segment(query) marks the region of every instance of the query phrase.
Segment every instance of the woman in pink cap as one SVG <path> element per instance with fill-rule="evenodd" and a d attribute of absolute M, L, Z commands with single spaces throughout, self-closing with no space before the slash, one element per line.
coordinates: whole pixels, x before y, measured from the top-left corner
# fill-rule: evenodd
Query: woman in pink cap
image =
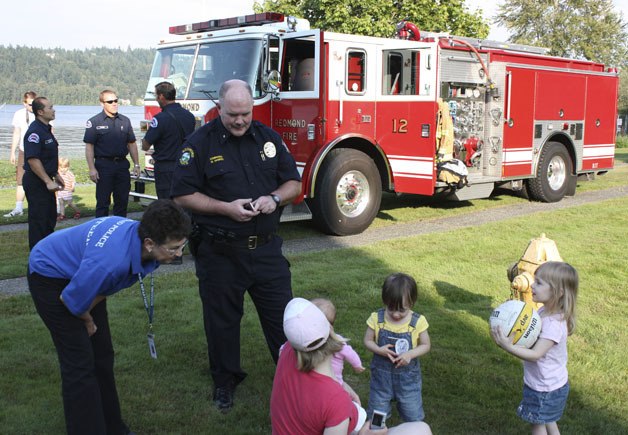
<path fill-rule="evenodd" d="M 346 383 L 342 386 L 335 380 L 331 364 L 332 356 L 342 348 L 343 342 L 334 334 L 326 317 L 314 304 L 304 298 L 294 298 L 287 306 L 284 313 L 283 329 L 288 341 L 280 355 L 274 380 L 271 398 L 271 418 L 273 434 L 307 435 L 362 434 L 407 434 L 430 435 L 429 425 L 421 422 L 407 423 L 394 428 L 372 429 L 360 404 L 359 397 Z"/>

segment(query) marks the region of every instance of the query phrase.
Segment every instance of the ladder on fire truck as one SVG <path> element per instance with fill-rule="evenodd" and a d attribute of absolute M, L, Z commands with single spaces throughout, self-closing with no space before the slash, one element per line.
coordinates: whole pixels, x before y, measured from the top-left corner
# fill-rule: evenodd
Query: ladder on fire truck
<path fill-rule="evenodd" d="M 431 38 L 439 40 L 448 39 L 452 41 L 455 40 L 463 41 L 479 50 L 488 49 L 520 52 L 539 55 L 547 55 L 550 50 L 549 48 L 533 46 L 522 44 L 511 43 L 493 40 L 467 37 L 456 36 L 445 32 L 437 32 L 421 31 L 421 38 Z"/>

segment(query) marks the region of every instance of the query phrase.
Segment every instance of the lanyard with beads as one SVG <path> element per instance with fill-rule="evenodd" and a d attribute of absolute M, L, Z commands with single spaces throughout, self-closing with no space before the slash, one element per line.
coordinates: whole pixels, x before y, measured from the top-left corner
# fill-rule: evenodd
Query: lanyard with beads
<path fill-rule="evenodd" d="M 138 274 L 139 283 L 141 292 L 143 299 L 144 305 L 148 316 L 149 324 L 149 329 L 147 335 L 148 342 L 150 355 L 153 359 L 157 359 L 157 354 L 154 340 L 153 327 L 154 301 L 154 281 L 153 272 L 150 275 L 150 306 L 148 300 L 147 300 L 145 288 L 141 274 Z"/>

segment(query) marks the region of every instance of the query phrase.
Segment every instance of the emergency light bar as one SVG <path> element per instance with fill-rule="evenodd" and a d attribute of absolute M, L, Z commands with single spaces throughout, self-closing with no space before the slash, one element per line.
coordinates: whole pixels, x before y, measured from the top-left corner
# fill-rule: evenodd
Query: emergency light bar
<path fill-rule="evenodd" d="M 211 20 L 189 24 L 169 27 L 169 33 L 179 35 L 215 30 L 249 26 L 260 25 L 284 21 L 284 15 L 279 13 L 265 12 L 265 13 Z"/>

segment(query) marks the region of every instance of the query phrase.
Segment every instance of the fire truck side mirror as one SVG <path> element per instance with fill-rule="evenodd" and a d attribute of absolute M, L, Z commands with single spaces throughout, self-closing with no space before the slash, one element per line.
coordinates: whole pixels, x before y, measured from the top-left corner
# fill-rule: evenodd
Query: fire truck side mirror
<path fill-rule="evenodd" d="M 264 83 L 264 91 L 268 93 L 278 94 L 281 88 L 281 76 L 278 70 L 273 70 L 268 72 L 265 78 Z"/>

